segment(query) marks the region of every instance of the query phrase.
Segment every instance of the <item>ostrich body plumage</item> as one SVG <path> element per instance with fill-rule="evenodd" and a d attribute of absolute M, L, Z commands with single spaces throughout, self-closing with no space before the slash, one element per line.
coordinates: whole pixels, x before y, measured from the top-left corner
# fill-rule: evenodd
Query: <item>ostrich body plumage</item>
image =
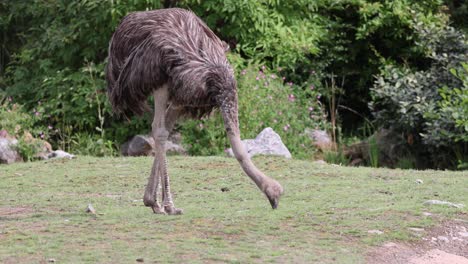
<path fill-rule="evenodd" d="M 233 71 L 225 56 L 227 45 L 223 42 L 206 26 L 204 22 L 190 11 L 182 9 L 174 8 L 132 13 L 126 16 L 119 25 L 110 42 L 107 72 L 108 93 L 114 112 L 128 115 L 133 113 L 140 115 L 148 109 L 146 102 L 149 95 L 156 89 L 167 83 L 169 88 L 169 100 L 176 106 L 184 107 L 185 113 L 198 117 L 210 112 L 214 107 L 219 106 L 226 97 L 236 97 L 236 86 Z M 224 92 L 223 99 L 218 98 Z"/>

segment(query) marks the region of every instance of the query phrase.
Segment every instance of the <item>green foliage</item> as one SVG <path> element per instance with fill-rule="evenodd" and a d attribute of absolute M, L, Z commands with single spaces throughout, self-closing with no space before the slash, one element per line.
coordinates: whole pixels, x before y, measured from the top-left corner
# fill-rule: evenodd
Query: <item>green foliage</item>
<path fill-rule="evenodd" d="M 308 60 L 306 56 L 310 54 L 318 54 L 319 50 L 318 41 L 324 37 L 325 30 L 321 24 L 321 18 L 317 13 L 318 3 L 312 3 L 308 1 L 280 1 L 264 0 L 260 1 L 240 0 L 217 0 L 209 1 L 188 0 L 182 1 L 181 6 L 190 8 L 197 14 L 203 17 L 209 26 L 218 32 L 232 44 L 236 45 L 236 49 L 247 56 L 257 61 L 267 61 L 271 62 L 270 66 L 279 67 L 295 68 L 297 64 Z"/>
<path fill-rule="evenodd" d="M 375 168 L 377 168 L 379 165 L 379 149 L 376 138 L 377 137 L 373 136 L 369 138 L 369 157 L 370 165 Z"/>
<path fill-rule="evenodd" d="M 369 89 L 383 65 L 392 63 L 399 72 L 404 64 L 414 73 L 427 71 L 430 61 L 426 53 L 434 43 L 425 38 L 426 43 L 417 45 L 424 27 L 430 35 L 448 23 L 447 9 L 441 4 L 446 3 L 457 25 L 464 25 L 465 3 L 460 7 L 456 1 L 430 0 L 426 1 L 410 0 L 348 0 L 288 1 L 266 0 L 257 1 L 243 0 L 167 0 L 57 1 L 35 1 L 0 1 L 0 12 L 5 15 L 0 16 L 0 89 L 23 106 L 26 113 L 39 113 L 33 126 L 51 127 L 50 139 L 53 145 L 69 151 L 78 146 L 85 153 L 103 153 L 88 147 L 100 141 L 106 150 L 110 141 L 119 142 L 136 133 L 146 133 L 150 127 L 150 118 L 133 118 L 126 123 L 110 114 L 110 109 L 105 97 L 104 68 L 110 36 L 124 15 L 132 11 L 155 9 L 170 5 L 191 9 L 205 21 L 239 55 L 234 63 L 237 68 L 244 69 L 247 61 L 253 65 L 264 65 L 271 69 L 283 68 L 282 73 L 289 80 L 297 83 L 287 95 L 292 93 L 303 108 L 308 108 L 307 86 L 312 82 L 321 92 L 332 78 L 346 79 L 337 108 L 336 124 L 343 124 L 345 133 L 353 133 L 368 116 Z M 183 128 L 194 133 L 187 135 L 193 147 L 192 153 L 212 154 L 221 152 L 226 144 L 223 130 L 206 129 L 195 132 L 199 122 L 189 121 Z M 259 132 L 261 122 L 252 117 L 241 116 L 244 137 L 253 136 Z M 290 125 L 295 135 L 288 137 L 296 155 L 306 155 L 299 147 L 303 139 L 293 117 Z M 241 103 L 252 105 L 258 92 L 251 88 L 240 87 Z M 247 115 L 255 109 L 245 105 L 240 115 Z M 278 113 L 272 112 L 264 115 L 265 123 Z M 298 120 L 306 120 L 309 114 L 306 110 Z M 218 123 L 220 118 L 215 115 L 215 119 L 201 121 Z M 277 101 L 283 109 L 291 104 Z M 425 117 L 414 115 L 415 122 Z M 278 123 L 276 131 L 282 131 L 282 126 Z M 326 96 L 321 102 L 327 102 L 331 97 Z M 451 52 L 436 52 L 442 56 Z M 449 92 L 446 97 L 457 97 Z M 278 80 L 277 86 L 285 86 Z M 437 91 L 434 96 L 441 98 Z"/>
<path fill-rule="evenodd" d="M 457 70 L 455 69 L 451 69 L 451 73 L 456 77 L 460 79 L 463 83 L 461 88 L 444 86 L 438 90 L 441 99 L 434 104 L 430 105 L 428 111 L 424 113 L 424 117 L 426 120 L 427 129 L 425 130 L 429 133 L 423 136 L 426 143 L 438 146 L 446 146 L 454 142 L 468 142 L 468 64 L 463 62 L 461 67 Z"/>
<path fill-rule="evenodd" d="M 466 124 L 467 104 L 466 64 L 468 51 L 468 45 L 462 34 L 449 27 L 441 28 L 434 26 L 428 28 L 420 27 L 420 36 L 419 45 L 425 49 L 427 55 L 431 60 L 429 69 L 424 71 L 416 71 L 406 68 L 400 68 L 390 65 L 383 69 L 372 90 L 373 100 L 370 105 L 374 113 L 377 122 L 398 132 L 402 132 L 414 141 L 414 151 L 421 161 L 423 155 L 428 158 L 422 161 L 427 167 L 431 163 L 437 167 L 455 167 L 457 158 L 465 161 L 468 151 L 467 128 Z"/>
<path fill-rule="evenodd" d="M 10 53 L 14 52 L 6 72 L 8 82 L 5 90 L 7 94 L 23 104 L 25 109 L 36 114 L 36 124 L 53 128 L 51 135 L 52 144 L 70 152 L 72 147 L 81 146 L 74 143 L 73 135 L 79 132 L 91 135 L 98 135 L 103 143 L 113 138 L 122 141 L 132 133 L 141 131 L 143 127 L 148 128 L 147 120 L 132 120 L 128 126 L 122 125 L 122 121 L 112 117 L 109 104 L 105 93 L 104 68 L 108 42 L 115 27 L 123 15 L 135 10 L 160 8 L 160 1 L 141 0 L 130 3 L 123 1 L 78 1 L 67 3 L 56 1 L 28 3 L 23 1 L 4 3 L 0 6 L 11 14 L 0 21 L 0 25 L 8 31 L 15 32 L 8 36 L 23 44 L 19 46 L 2 46 Z M 72 150 L 87 152 L 86 148 L 82 150 Z"/>
<path fill-rule="evenodd" d="M 351 159 L 347 158 L 342 149 L 338 149 L 337 151 L 328 151 L 324 152 L 324 161 L 325 161 L 330 164 L 335 164 L 345 166 L 349 164 Z"/>
<path fill-rule="evenodd" d="M 38 125 L 40 112 L 27 113 L 21 105 L 14 103 L 12 97 L 8 97 L 1 100 L 0 115 L 0 130 L 4 130 L 11 136 L 17 139 L 18 141 L 16 148 L 21 157 L 26 161 L 30 161 L 36 158 L 37 154 L 43 151 L 45 142 L 43 141 L 49 138 L 50 131 L 42 126 Z"/>
<path fill-rule="evenodd" d="M 27 136 L 27 134 L 23 134 L 23 136 L 19 137 L 18 142 L 16 146 L 16 148 L 21 157 L 26 161 L 31 161 L 35 159 L 37 159 L 37 154 L 43 152 L 44 146 L 44 142 L 41 140 L 37 139 L 33 139 Z"/>
<path fill-rule="evenodd" d="M 117 147 L 115 146 L 113 141 L 109 140 L 106 140 L 102 137 L 100 135 L 84 133 L 77 133 L 71 136 L 71 149 L 73 149 L 75 154 L 81 155 L 96 156 L 100 157 L 107 156 L 113 156 L 118 155 L 116 151 Z"/>
<path fill-rule="evenodd" d="M 5 98 L 0 108 L 0 130 L 6 130 L 9 134 L 14 135 L 18 135 L 22 134 L 26 131 L 30 130 L 33 126 L 34 122 L 34 115 L 26 114 L 21 105 L 11 102 L 14 100 L 10 97 Z"/>
<path fill-rule="evenodd" d="M 248 67 L 240 71 L 238 75 L 239 119 L 242 138 L 253 138 L 265 128 L 270 127 L 281 136 L 284 143 L 295 157 L 310 157 L 314 150 L 310 140 L 304 133 L 305 128 L 326 128 L 326 122 L 322 106 L 319 100 L 320 94 L 312 84 L 304 87 L 289 82 L 283 83 L 281 72 L 276 73 L 258 65 L 249 65 Z M 229 145 L 225 133 L 222 119 L 219 113 L 215 112 L 211 118 L 207 118 L 200 121 L 186 121 L 182 126 L 185 144 L 189 145 L 190 154 L 208 155 L 219 154 Z"/>

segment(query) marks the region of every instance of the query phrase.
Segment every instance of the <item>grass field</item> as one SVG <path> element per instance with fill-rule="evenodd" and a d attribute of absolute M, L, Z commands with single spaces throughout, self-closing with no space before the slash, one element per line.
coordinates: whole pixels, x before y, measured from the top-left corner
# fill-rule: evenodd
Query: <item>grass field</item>
<path fill-rule="evenodd" d="M 169 158 L 169 167 L 176 206 L 184 209 L 184 215 L 178 216 L 155 215 L 141 200 L 153 158 L 104 158 L 82 157 L 72 160 L 53 160 L 0 166 L 0 263 L 32 263 L 52 261 L 59 263 L 134 263 L 138 260 L 147 263 L 181 262 L 186 263 L 262 263 L 267 262 L 294 263 L 363 263 L 370 249 L 385 242 L 417 239 L 408 228 L 434 226 L 447 219 L 458 218 L 468 220 L 468 172 L 396 170 L 365 168 L 354 168 L 319 164 L 311 162 L 268 157 L 257 158 L 253 161 L 269 175 L 278 180 L 286 189 L 278 210 L 272 210 L 266 198 L 242 172 L 235 159 L 219 157 L 182 157 L 174 156 Z M 431 198 L 465 204 L 461 209 L 452 207 L 422 204 Z M 90 202 L 97 211 L 96 215 L 84 212 Z M 375 229 L 385 232 L 380 235 L 368 233 Z M 422 212 L 429 212 L 438 217 L 427 217 Z M 423 184 L 415 183 L 420 178 Z M 230 190 L 222 192 L 221 187 Z"/>

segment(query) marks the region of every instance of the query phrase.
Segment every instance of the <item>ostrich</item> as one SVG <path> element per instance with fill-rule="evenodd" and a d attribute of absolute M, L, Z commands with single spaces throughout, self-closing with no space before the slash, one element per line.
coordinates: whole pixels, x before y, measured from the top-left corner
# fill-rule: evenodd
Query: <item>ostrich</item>
<path fill-rule="evenodd" d="M 277 208 L 283 189 L 280 184 L 257 169 L 249 157 L 241 141 L 238 120 L 237 89 L 233 71 L 226 58 L 227 44 L 223 42 L 207 27 L 203 21 L 190 11 L 176 8 L 131 13 L 123 19 L 110 40 L 108 61 L 106 73 L 108 96 L 115 113 L 127 116 L 131 114 L 141 115 L 150 108 L 146 103 L 148 96 L 154 95 L 154 114 L 151 134 L 155 141 L 155 157 L 143 198 L 145 206 L 151 207 L 154 213 L 163 214 L 182 214 L 182 209 L 175 208 L 170 188 L 165 149 L 165 143 L 178 118 L 184 117 L 199 118 L 209 113 L 216 108 L 220 109 L 228 137 L 236 158 L 244 171 L 267 197 L 273 209 Z M 159 201 L 158 196 L 159 183 L 162 185 L 162 206 Z"/>

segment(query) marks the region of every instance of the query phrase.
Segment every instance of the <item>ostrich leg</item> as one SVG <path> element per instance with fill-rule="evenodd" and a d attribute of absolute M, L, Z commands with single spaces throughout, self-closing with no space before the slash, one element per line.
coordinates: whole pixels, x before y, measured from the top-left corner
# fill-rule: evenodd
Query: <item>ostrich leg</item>
<path fill-rule="evenodd" d="M 162 196 L 164 209 L 167 214 L 174 215 L 183 214 L 183 209 L 175 208 L 173 203 L 172 196 L 170 191 L 170 187 L 169 176 L 167 170 L 167 161 L 165 153 L 166 153 L 164 149 L 164 160 L 162 174 L 161 173 L 163 190 Z M 176 121 L 180 114 L 180 110 L 173 108 L 169 106 L 166 112 L 165 118 L 165 122 L 166 126 L 168 132 L 171 132 L 173 128 Z"/>
<path fill-rule="evenodd" d="M 163 214 L 181 214 L 183 211 L 174 207 L 169 187 L 169 178 L 167 173 L 166 156 L 164 147 L 169 134 L 167 127 L 171 128 L 175 122 L 176 118 L 176 111 L 172 111 L 168 112 L 168 121 L 166 124 L 166 108 L 168 100 L 168 93 L 167 86 L 165 85 L 158 89 L 153 93 L 154 97 L 154 116 L 152 126 L 152 135 L 155 141 L 155 155 L 153 165 L 143 199 L 145 205 L 153 209 L 154 213 Z M 163 206 L 159 205 L 157 192 L 159 187 L 159 181 L 161 180 L 163 187 Z"/>
<path fill-rule="evenodd" d="M 165 157 L 161 157 L 164 155 L 164 144 L 167 138 L 168 134 L 167 130 L 165 128 L 165 115 L 166 105 L 168 100 L 167 87 L 163 86 L 158 89 L 154 92 L 154 115 L 152 125 L 152 133 L 155 143 L 155 155 L 152 168 L 145 191 L 143 199 L 145 206 L 152 207 L 154 213 L 165 214 L 164 208 L 159 204 L 157 192 L 159 188 L 159 182 L 161 178 L 162 170 L 165 165 Z M 162 148 L 160 147 L 162 142 Z"/>

